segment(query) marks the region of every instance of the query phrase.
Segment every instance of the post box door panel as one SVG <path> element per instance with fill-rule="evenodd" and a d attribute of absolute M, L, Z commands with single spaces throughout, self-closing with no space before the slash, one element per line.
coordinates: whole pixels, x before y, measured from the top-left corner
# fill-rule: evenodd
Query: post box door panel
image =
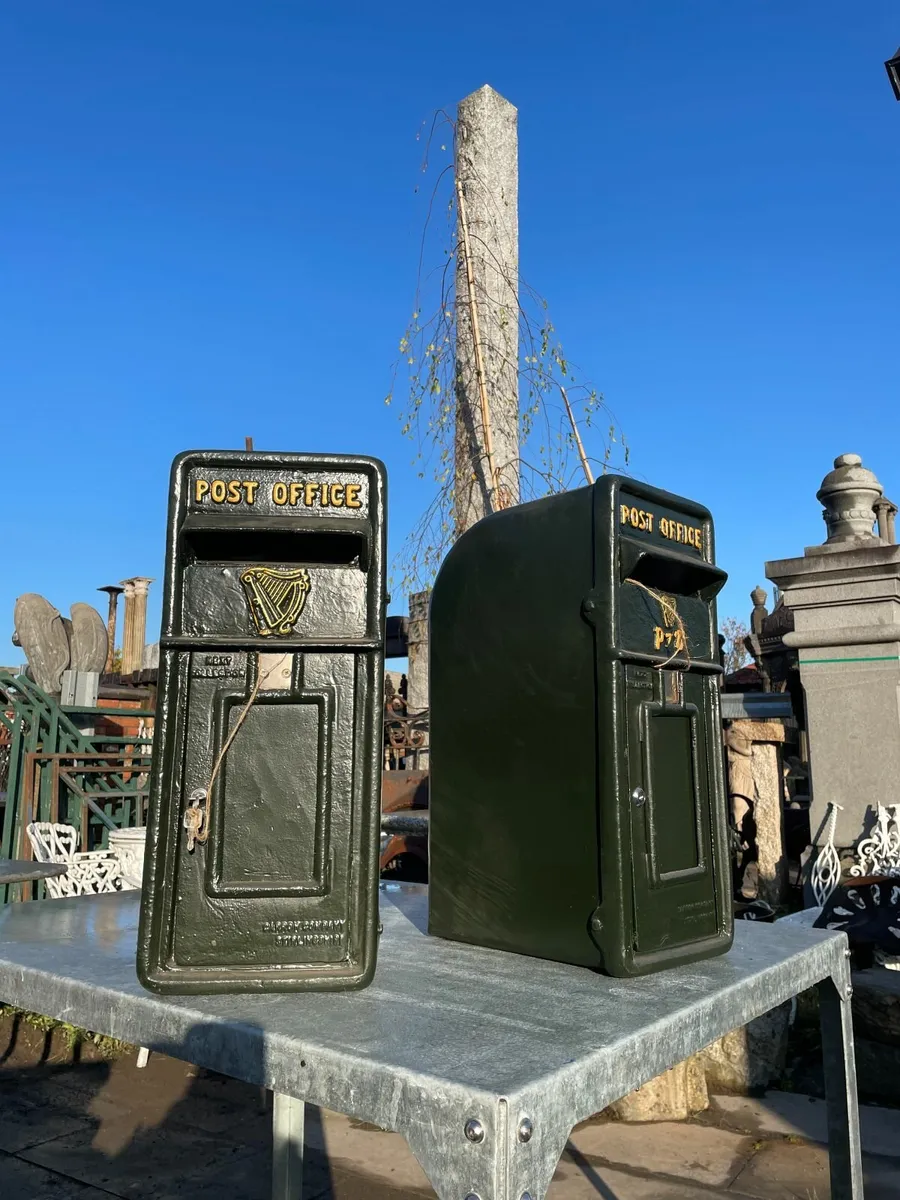
<path fill-rule="evenodd" d="M 180 835 L 176 869 L 177 906 L 170 947 L 174 962 L 183 967 L 291 965 L 299 961 L 337 964 L 350 957 L 352 860 L 362 814 L 353 811 L 353 753 L 333 754 L 332 746 L 353 747 L 355 710 L 358 704 L 355 655 L 349 654 L 281 655 L 294 661 L 283 687 L 259 693 L 234 738 L 240 740 L 240 754 L 226 754 L 211 795 L 209 839 L 202 857 L 188 851 L 186 836 Z M 207 679 L 191 679 L 191 685 L 205 694 L 193 696 L 184 747 L 183 786 L 186 795 L 208 783 L 212 768 L 244 708 L 253 677 L 251 673 L 242 687 L 222 687 Z M 304 917 L 297 920 L 297 899 L 305 899 Z"/>
<path fill-rule="evenodd" d="M 715 872 L 713 859 L 710 769 L 704 750 L 709 722 L 705 679 L 698 674 L 629 667 L 626 673 L 629 749 L 629 809 L 633 876 L 635 952 L 643 955 L 716 934 L 718 926 Z"/>

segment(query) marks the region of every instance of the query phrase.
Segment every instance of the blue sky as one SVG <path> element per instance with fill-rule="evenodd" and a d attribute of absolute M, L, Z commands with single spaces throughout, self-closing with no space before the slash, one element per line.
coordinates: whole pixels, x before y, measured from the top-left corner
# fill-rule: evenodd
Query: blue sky
<path fill-rule="evenodd" d="M 412 303 L 424 207 L 416 132 L 432 113 L 488 81 L 519 107 L 521 274 L 547 297 L 567 353 L 601 389 L 627 435 L 636 475 L 709 504 L 717 517 L 719 561 L 730 574 L 719 614 L 745 616 L 765 559 L 791 555 L 825 536 L 814 492 L 836 453 L 856 451 L 900 497 L 892 451 L 899 438 L 897 264 L 900 260 L 900 114 L 882 65 L 900 43 L 900 9 L 884 0 L 858 5 L 821 0 L 631 0 L 627 3 L 392 5 L 105 0 L 8 0 L 0 12 L 0 87 L 4 112 L 0 209 L 0 457 L 3 474 L 0 663 L 19 661 L 9 642 L 15 596 L 38 590 L 65 612 L 76 599 L 104 605 L 95 588 L 135 574 L 154 576 L 148 636 L 158 631 L 168 467 L 180 449 L 241 447 L 249 434 L 259 449 L 373 453 L 389 466 L 392 551 L 429 498 L 384 397 Z"/>

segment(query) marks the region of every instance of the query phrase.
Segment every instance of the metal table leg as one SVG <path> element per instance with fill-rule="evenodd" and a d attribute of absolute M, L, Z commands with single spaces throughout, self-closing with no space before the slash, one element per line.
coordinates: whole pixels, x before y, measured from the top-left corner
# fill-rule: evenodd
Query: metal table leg
<path fill-rule="evenodd" d="M 850 962 L 845 959 L 833 976 L 818 985 L 825 1085 L 826 1091 L 832 1200 L 863 1200 L 863 1181 L 851 1008 Z"/>
<path fill-rule="evenodd" d="M 305 1102 L 285 1095 L 273 1093 L 273 1159 L 272 1200 L 302 1200 L 302 1186 L 305 1120 Z"/>

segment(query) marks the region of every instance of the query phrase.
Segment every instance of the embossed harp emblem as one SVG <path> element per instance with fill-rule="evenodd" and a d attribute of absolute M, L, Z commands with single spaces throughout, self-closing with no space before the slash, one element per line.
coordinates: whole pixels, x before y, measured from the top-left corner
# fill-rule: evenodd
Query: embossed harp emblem
<path fill-rule="evenodd" d="M 311 586 L 306 568 L 284 569 L 265 567 L 249 567 L 241 573 L 240 580 L 245 592 L 251 615 L 260 636 L 287 635 L 293 629 L 303 609 Z"/>

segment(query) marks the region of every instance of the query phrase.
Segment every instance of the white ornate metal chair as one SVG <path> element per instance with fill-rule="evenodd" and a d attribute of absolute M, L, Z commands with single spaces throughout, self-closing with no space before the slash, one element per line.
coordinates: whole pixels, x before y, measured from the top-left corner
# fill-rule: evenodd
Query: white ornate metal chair
<path fill-rule="evenodd" d="M 117 891 L 120 887 L 121 865 L 114 851 L 105 850 L 80 852 L 76 850 L 78 839 L 77 830 L 71 825 L 47 822 L 33 822 L 25 828 L 36 860 L 40 862 L 66 863 L 68 869 L 66 874 L 55 879 L 46 880 L 47 890 L 52 899 Z"/>
<path fill-rule="evenodd" d="M 108 850 L 81 852 L 74 850 L 78 840 L 77 830 L 72 826 L 60 823 L 34 822 L 25 827 L 36 861 L 66 863 L 68 867 L 66 875 L 45 880 L 49 895 L 53 898 L 95 894 L 120 890 L 122 877 L 121 864 L 115 852 Z M 139 1046 L 136 1065 L 140 1068 L 145 1067 L 149 1058 L 149 1049 Z"/>

